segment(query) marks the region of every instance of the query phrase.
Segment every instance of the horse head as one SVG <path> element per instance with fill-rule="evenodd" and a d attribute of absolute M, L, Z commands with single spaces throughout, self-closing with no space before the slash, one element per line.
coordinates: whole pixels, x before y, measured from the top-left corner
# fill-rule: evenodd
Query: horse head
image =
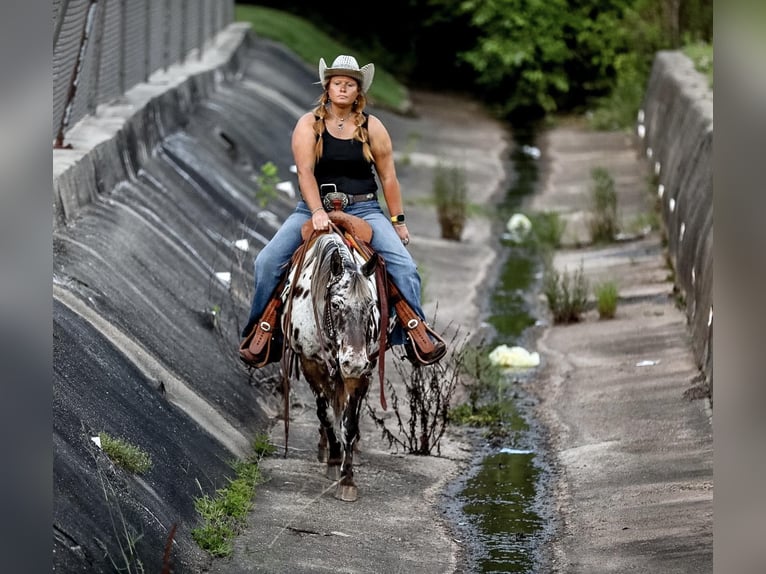
<path fill-rule="evenodd" d="M 336 235 L 328 235 L 329 239 L 318 246 L 317 270 L 312 285 L 312 297 L 317 316 L 322 319 L 321 328 L 328 354 L 334 359 L 336 368 L 343 379 L 359 379 L 369 374 L 373 366 L 373 354 L 377 351 L 380 326 L 377 289 L 373 275 L 379 260 L 376 253 L 366 263 Z"/>

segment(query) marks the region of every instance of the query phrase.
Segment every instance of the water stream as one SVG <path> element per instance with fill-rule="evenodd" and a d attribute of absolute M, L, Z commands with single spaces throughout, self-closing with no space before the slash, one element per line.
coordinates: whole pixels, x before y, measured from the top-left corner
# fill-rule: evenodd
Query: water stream
<path fill-rule="evenodd" d="M 457 528 L 458 536 L 465 549 L 464 564 L 465 571 L 486 573 L 493 572 L 542 574 L 548 559 L 544 545 L 552 530 L 546 491 L 550 478 L 550 470 L 546 462 L 541 429 L 532 418 L 533 400 L 519 383 L 535 376 L 533 370 L 507 372 L 492 400 L 504 411 L 502 432 L 488 435 L 485 429 L 471 430 L 477 454 L 469 472 L 450 487 L 451 503 L 447 511 Z M 493 326 L 494 334 L 489 350 L 500 344 L 527 347 L 534 344 L 535 307 L 534 296 L 535 282 L 540 267 L 539 256 L 530 248 L 503 241 L 499 259 L 502 265 L 489 298 L 487 322 Z M 515 144 L 511 158 L 515 175 L 499 210 L 502 221 L 507 221 L 514 212 L 522 211 L 523 200 L 536 190 L 538 170 L 533 130 L 514 133 Z"/>

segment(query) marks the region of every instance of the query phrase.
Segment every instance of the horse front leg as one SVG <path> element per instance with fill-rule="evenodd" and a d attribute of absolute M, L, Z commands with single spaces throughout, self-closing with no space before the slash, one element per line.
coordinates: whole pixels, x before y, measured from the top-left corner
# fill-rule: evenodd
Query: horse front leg
<path fill-rule="evenodd" d="M 364 377 L 351 384 L 346 383 L 346 389 L 348 393 L 348 400 L 343 411 L 341 422 L 341 438 L 343 449 L 343 457 L 339 484 L 336 490 L 335 497 L 344 501 L 356 501 L 358 496 L 358 490 L 355 484 L 353 466 L 354 448 L 359 436 L 359 424 L 363 400 L 369 385 L 369 378 Z"/>
<path fill-rule="evenodd" d="M 317 414 L 320 423 L 319 430 L 320 437 L 318 445 L 317 458 L 319 462 L 327 463 L 327 467 L 326 476 L 332 480 L 337 480 L 340 476 L 340 467 L 342 460 L 341 443 L 336 434 L 335 427 L 335 416 L 327 398 L 323 393 L 316 394 Z"/>
<path fill-rule="evenodd" d="M 335 429 L 336 418 L 334 408 L 334 385 L 326 368 L 323 363 L 301 358 L 302 372 L 314 395 L 317 408 L 317 417 L 319 421 L 319 441 L 317 447 L 317 459 L 321 462 L 327 462 L 327 477 L 333 480 L 338 480 L 340 476 L 340 468 L 342 457 L 340 440 Z"/>

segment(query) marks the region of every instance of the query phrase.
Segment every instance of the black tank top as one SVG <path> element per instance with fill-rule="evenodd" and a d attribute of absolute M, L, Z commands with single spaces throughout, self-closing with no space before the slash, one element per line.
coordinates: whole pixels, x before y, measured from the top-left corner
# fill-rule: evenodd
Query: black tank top
<path fill-rule="evenodd" d="M 362 143 L 354 139 L 346 140 L 335 138 L 325 129 L 322 135 L 323 141 L 323 153 L 315 165 L 314 174 L 318 184 L 332 183 L 336 184 L 338 191 L 353 195 L 360 194 L 375 193 L 378 188 L 373 171 L 373 164 L 367 161 L 363 154 Z"/>

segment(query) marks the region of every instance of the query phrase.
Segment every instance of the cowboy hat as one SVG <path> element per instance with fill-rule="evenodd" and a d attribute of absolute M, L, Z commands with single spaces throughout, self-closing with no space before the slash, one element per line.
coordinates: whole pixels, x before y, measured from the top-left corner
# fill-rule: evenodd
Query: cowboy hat
<path fill-rule="evenodd" d="M 372 84 L 375 69 L 373 64 L 369 63 L 360 68 L 355 58 L 348 55 L 340 55 L 333 61 L 332 66 L 328 67 L 323 58 L 320 58 L 319 65 L 319 74 L 320 82 L 324 84 L 326 80 L 335 75 L 342 75 L 351 77 L 357 79 L 361 85 L 361 91 L 366 93 Z"/>

